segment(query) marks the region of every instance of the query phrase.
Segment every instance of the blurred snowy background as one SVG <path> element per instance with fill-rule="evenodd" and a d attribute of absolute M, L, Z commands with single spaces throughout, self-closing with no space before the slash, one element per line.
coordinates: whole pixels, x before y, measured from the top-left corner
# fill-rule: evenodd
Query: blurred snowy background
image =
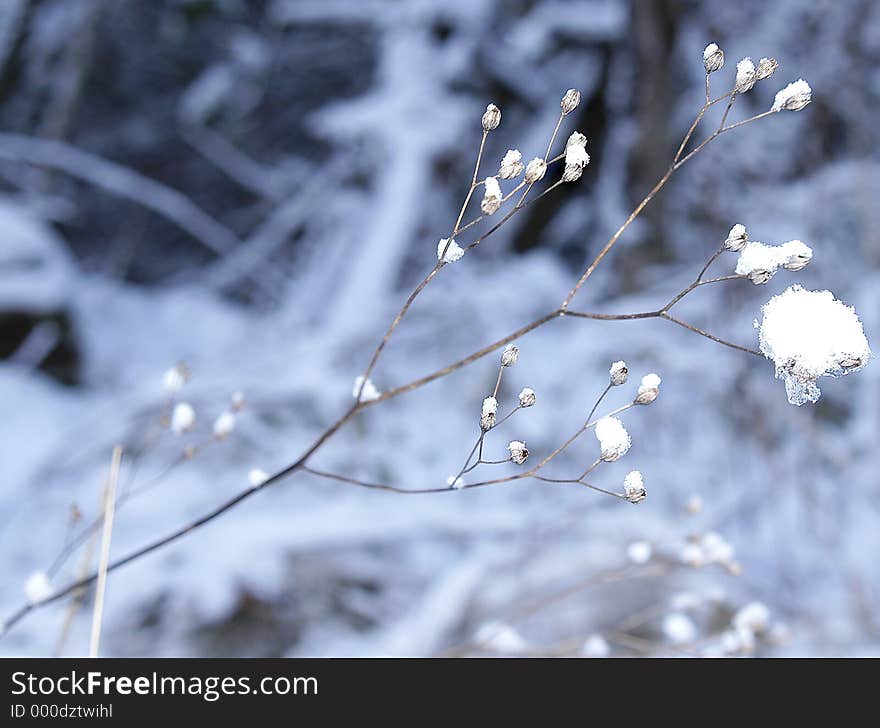
<path fill-rule="evenodd" d="M 699 291 L 681 305 L 682 317 L 734 341 L 755 345 L 754 319 L 769 296 L 795 281 L 832 291 L 860 312 L 873 345 L 880 325 L 878 104 L 880 85 L 880 3 L 852 1 L 392 0 L 4 0 L 0 8 L 0 617 L 21 604 L 28 575 L 50 567 L 67 542 L 95 518 L 113 445 L 126 447 L 121 487 L 137 492 L 117 514 L 112 551 L 117 556 L 178 527 L 246 486 L 249 470 L 282 468 L 350 404 L 352 381 L 405 295 L 431 265 L 466 190 L 486 103 L 496 102 L 505 115 L 487 150 L 490 168 L 509 146 L 541 155 L 565 88 L 579 87 L 584 100 L 562 129 L 584 131 L 593 160 L 582 180 L 541 199 L 431 285 L 407 318 L 372 379 L 384 390 L 451 362 L 558 305 L 585 264 L 664 170 L 702 99 L 702 47 L 715 40 L 728 55 L 715 87 L 730 83 L 737 58 L 775 56 L 781 69 L 742 98 L 734 119 L 768 108 L 776 89 L 801 76 L 813 85 L 813 104 L 724 135 L 685 167 L 580 293 L 579 308 L 620 312 L 654 309 L 688 282 L 736 221 L 760 241 L 805 240 L 815 249 L 811 267 L 758 288 L 746 283 Z M 721 347 L 660 320 L 630 322 L 559 321 L 524 337 L 501 396 L 534 387 L 539 404 L 504 427 L 543 453 L 577 426 L 606 381 L 609 362 L 625 358 L 635 376 L 656 369 L 664 379 L 659 401 L 624 416 L 635 443 L 622 462 L 602 467 L 596 481 L 615 488 L 631 467 L 644 472 L 649 498 L 637 507 L 583 489 L 534 482 L 408 498 L 294 475 L 170 548 L 115 573 L 109 580 L 102 651 L 106 655 L 577 654 L 696 654 L 753 649 L 731 640 L 730 620 L 757 637 L 754 655 L 880 653 L 879 366 L 825 385 L 817 406 L 791 407 L 770 363 Z M 494 356 L 362 415 L 315 457 L 314 465 L 407 487 L 443 485 L 473 442 L 475 412 L 496 377 Z M 0 642 L 3 655 L 54 654 L 68 607 L 64 602 L 33 614 Z M 165 404 L 162 373 L 182 359 L 194 375 L 181 394 L 197 411 L 196 432 L 152 438 Z M 233 436 L 179 463 L 183 447 L 210 439 L 211 423 L 238 389 L 248 396 Z M 63 648 L 68 655 L 86 651 L 91 602 L 87 596 Z M 693 566 L 688 539 L 706 535 L 724 565 Z M 50 569 L 53 586 L 76 576 L 87 547 Z"/>

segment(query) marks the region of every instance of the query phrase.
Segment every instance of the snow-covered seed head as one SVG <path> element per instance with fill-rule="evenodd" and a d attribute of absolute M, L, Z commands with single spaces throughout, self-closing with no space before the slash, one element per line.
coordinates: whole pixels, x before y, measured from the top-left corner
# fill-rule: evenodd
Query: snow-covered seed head
<path fill-rule="evenodd" d="M 486 109 L 482 117 L 482 128 L 486 133 L 495 129 L 499 126 L 501 119 L 501 112 L 499 108 L 493 104 L 489 104 Z"/>
<path fill-rule="evenodd" d="M 733 626 L 739 630 L 746 630 L 753 634 L 757 634 L 767 631 L 770 626 L 770 620 L 771 614 L 769 608 L 762 602 L 755 601 L 747 604 L 740 608 L 735 614 L 732 620 Z"/>
<path fill-rule="evenodd" d="M 523 464 L 529 456 L 529 452 L 524 441 L 513 440 L 509 443 L 507 448 L 510 455 L 510 460 L 517 465 Z"/>
<path fill-rule="evenodd" d="M 573 182 L 580 178 L 585 167 L 589 164 L 590 158 L 585 148 L 586 142 L 586 137 L 575 130 L 570 136 L 566 143 L 565 160 L 565 166 L 562 178 L 563 182 Z"/>
<path fill-rule="evenodd" d="M 243 392 L 239 391 L 235 391 L 231 396 L 230 401 L 232 411 L 236 412 L 240 411 L 244 409 L 246 405 L 246 398 Z"/>
<path fill-rule="evenodd" d="M 640 405 L 648 405 L 655 401 L 659 394 L 659 389 L 661 382 L 661 378 L 655 373 L 649 373 L 643 377 L 639 386 L 635 402 Z"/>
<path fill-rule="evenodd" d="M 688 499 L 685 510 L 690 515 L 696 515 L 703 511 L 704 506 L 704 502 L 702 497 L 698 495 L 693 495 Z"/>
<path fill-rule="evenodd" d="M 536 402 L 536 393 L 530 388 L 527 387 L 522 389 L 519 395 L 519 405 L 524 408 L 534 406 Z"/>
<path fill-rule="evenodd" d="M 513 149 L 507 151 L 501 161 L 498 176 L 502 179 L 513 179 L 518 177 L 523 172 L 524 168 L 522 161 L 522 155 L 519 150 Z"/>
<path fill-rule="evenodd" d="M 735 252 L 740 252 L 745 246 L 748 241 L 748 236 L 746 228 L 743 224 L 738 223 L 731 228 L 723 245 L 724 250 Z"/>
<path fill-rule="evenodd" d="M 778 92 L 775 97 L 771 110 L 776 111 L 786 110 L 797 111 L 802 109 L 811 102 L 811 88 L 807 82 L 801 79 L 789 84 Z"/>
<path fill-rule="evenodd" d="M 360 392 L 360 402 L 368 402 L 377 400 L 381 396 L 381 392 L 370 379 L 364 380 L 363 376 L 357 376 L 354 382 L 352 390 L 352 397 L 357 399 Z"/>
<path fill-rule="evenodd" d="M 498 405 L 496 398 L 493 396 L 484 398 L 482 405 L 480 422 L 480 426 L 483 431 L 487 431 L 494 427 L 496 422 L 496 417 Z"/>
<path fill-rule="evenodd" d="M 638 503 L 646 498 L 646 490 L 644 486 L 642 475 L 640 471 L 634 470 L 625 475 L 623 486 L 625 499 L 632 503 Z"/>
<path fill-rule="evenodd" d="M 438 244 L 437 251 L 437 258 L 445 263 L 451 263 L 459 260 L 463 257 L 465 250 L 459 246 L 457 242 L 453 239 L 441 239 Z"/>
<path fill-rule="evenodd" d="M 484 195 L 481 204 L 481 211 L 486 215 L 492 215 L 501 207 L 502 201 L 502 193 L 499 183 L 495 177 L 487 177 L 484 182 Z"/>
<path fill-rule="evenodd" d="M 53 590 L 48 575 L 44 572 L 38 571 L 30 574 L 25 582 L 24 589 L 28 602 L 32 604 L 43 600 L 51 595 Z"/>
<path fill-rule="evenodd" d="M 163 378 L 163 387 L 168 394 L 174 394 L 178 392 L 191 377 L 191 373 L 185 362 L 179 362 L 164 373 Z"/>
<path fill-rule="evenodd" d="M 775 364 L 776 377 L 784 380 L 789 402 L 796 405 L 817 401 L 821 393 L 815 382 L 822 376 L 838 377 L 855 371 L 866 365 L 872 355 L 861 321 L 853 308 L 836 299 L 830 291 L 811 291 L 794 284 L 767 302 L 762 309 L 763 319 L 758 326 L 760 351 Z"/>
<path fill-rule="evenodd" d="M 535 157 L 526 165 L 524 179 L 527 184 L 533 184 L 542 179 L 545 175 L 547 166 L 545 161 L 539 157 Z"/>
<path fill-rule="evenodd" d="M 793 240 L 782 244 L 779 248 L 780 252 L 780 263 L 783 268 L 790 271 L 799 271 L 808 265 L 812 258 L 812 249 L 800 240 Z"/>
<path fill-rule="evenodd" d="M 650 542 L 646 541 L 635 541 L 627 545 L 627 557 L 631 563 L 640 565 L 648 562 L 652 558 L 653 550 Z"/>
<path fill-rule="evenodd" d="M 269 479 L 269 475 L 264 470 L 256 468 L 249 471 L 248 478 L 250 484 L 255 487 L 262 485 Z"/>
<path fill-rule="evenodd" d="M 196 417 L 195 412 L 192 406 L 185 402 L 179 402 L 174 408 L 172 413 L 170 427 L 173 432 L 179 434 L 192 430 L 195 424 Z"/>
<path fill-rule="evenodd" d="M 736 69 L 736 74 L 734 90 L 737 93 L 743 93 L 748 91 L 755 85 L 756 79 L 756 68 L 750 57 L 747 57 L 738 62 Z"/>
<path fill-rule="evenodd" d="M 707 74 L 715 72 L 721 69 L 724 63 L 724 54 L 717 44 L 711 43 L 704 48 L 703 57 L 703 63 Z"/>
<path fill-rule="evenodd" d="M 572 88 L 567 90 L 560 103 L 562 114 L 565 115 L 569 114 L 577 108 L 580 102 L 580 91 Z"/>
<path fill-rule="evenodd" d="M 777 69 L 779 64 L 776 59 L 764 57 L 760 59 L 756 69 L 756 80 L 763 80 L 769 78 Z"/>
<path fill-rule="evenodd" d="M 735 269 L 735 274 L 748 276 L 752 283 L 759 285 L 766 283 L 775 273 L 780 263 L 780 248 L 755 241 L 747 243 L 740 252 Z"/>
<path fill-rule="evenodd" d="M 501 356 L 501 365 L 504 367 L 510 367 L 517 363 L 519 350 L 516 346 L 508 345 L 504 350 Z"/>
<path fill-rule="evenodd" d="M 236 417 L 234 413 L 227 411 L 217 417 L 213 425 L 213 434 L 216 439 L 222 440 L 229 436 L 234 430 L 236 422 Z"/>
<path fill-rule="evenodd" d="M 632 441 L 622 422 L 617 417 L 606 416 L 597 421 L 595 428 L 595 433 L 600 445 L 600 459 L 606 462 L 614 462 L 624 455 L 630 449 Z"/>
<path fill-rule="evenodd" d="M 612 386 L 619 386 L 625 384 L 628 378 L 628 368 L 625 362 L 621 360 L 613 362 L 609 370 L 610 378 L 610 382 Z"/>

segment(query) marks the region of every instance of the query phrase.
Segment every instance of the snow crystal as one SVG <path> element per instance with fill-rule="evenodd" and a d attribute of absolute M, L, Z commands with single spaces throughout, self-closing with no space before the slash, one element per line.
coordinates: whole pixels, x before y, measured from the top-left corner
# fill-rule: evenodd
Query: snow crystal
<path fill-rule="evenodd" d="M 52 587 L 49 578 L 45 572 L 40 571 L 30 574 L 25 583 L 24 588 L 25 594 L 29 602 L 33 603 L 38 602 L 46 598 L 52 594 Z"/>
<path fill-rule="evenodd" d="M 360 401 L 365 402 L 373 401 L 377 399 L 381 396 L 381 392 L 369 378 L 364 382 L 363 376 L 359 376 L 355 379 L 352 391 L 352 397 L 356 399 L 363 383 L 363 389 L 360 396 Z"/>
<path fill-rule="evenodd" d="M 815 380 L 822 376 L 840 376 L 862 368 L 872 355 L 860 320 L 854 309 L 837 300 L 830 291 L 809 291 L 795 284 L 768 301 L 762 308 L 763 319 L 758 326 L 761 352 L 775 364 L 777 377 L 785 381 L 789 402 L 796 405 L 817 401 L 821 394 Z"/>
<path fill-rule="evenodd" d="M 454 239 L 450 241 L 449 239 L 441 239 L 438 244 L 437 253 L 438 260 L 442 259 L 444 263 L 449 263 L 457 261 L 462 258 L 465 252 Z M 448 250 L 446 247 L 448 242 L 449 243 Z M 446 252 L 444 256 L 444 249 L 446 249 Z"/>
<path fill-rule="evenodd" d="M 678 612 L 667 614 L 663 621 L 662 630 L 666 638 L 674 644 L 679 645 L 687 644 L 696 640 L 697 636 L 697 629 L 692 619 L 685 614 Z"/>
<path fill-rule="evenodd" d="M 586 640 L 582 648 L 581 652 L 584 657 L 603 658 L 609 656 L 611 651 L 608 643 L 602 635 L 598 634 L 592 634 Z"/>
<path fill-rule="evenodd" d="M 600 444 L 602 461 L 610 462 L 617 460 L 627 452 L 631 445 L 631 439 L 623 424 L 618 418 L 607 416 L 600 419 L 595 425 L 595 434 Z"/>
<path fill-rule="evenodd" d="M 807 82 L 802 79 L 798 80 L 789 84 L 778 92 L 775 97 L 771 110 L 775 111 L 788 110 L 802 110 L 811 100 L 811 88 Z"/>

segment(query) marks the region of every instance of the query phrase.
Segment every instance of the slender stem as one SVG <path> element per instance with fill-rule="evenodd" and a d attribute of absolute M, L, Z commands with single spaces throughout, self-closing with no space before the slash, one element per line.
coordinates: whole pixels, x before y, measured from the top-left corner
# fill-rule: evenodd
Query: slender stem
<path fill-rule="evenodd" d="M 122 452 L 122 447 L 116 446 L 113 451 L 110 471 L 104 495 L 104 524 L 96 587 L 90 643 L 89 657 L 98 657 L 107 575 L 115 509 L 116 491 Z"/>

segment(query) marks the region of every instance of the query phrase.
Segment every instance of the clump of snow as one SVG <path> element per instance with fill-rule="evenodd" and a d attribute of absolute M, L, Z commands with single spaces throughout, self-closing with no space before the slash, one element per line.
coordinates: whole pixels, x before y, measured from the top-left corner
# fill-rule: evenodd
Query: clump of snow
<path fill-rule="evenodd" d="M 738 630 L 747 630 L 754 634 L 764 632 L 769 628 L 770 622 L 770 610 L 764 603 L 756 601 L 747 604 L 737 611 L 732 620 L 733 626 Z"/>
<path fill-rule="evenodd" d="M 522 651 L 526 648 L 527 644 L 521 635 L 510 625 L 500 622 L 493 622 L 478 628 L 476 635 L 476 640 L 485 647 L 497 652 L 508 653 L 514 653 Z"/>
<path fill-rule="evenodd" d="M 180 402 L 174 408 L 171 418 L 171 427 L 172 431 L 178 434 L 189 431 L 194 427 L 196 417 L 195 412 L 192 406 L 185 402 Z"/>
<path fill-rule="evenodd" d="M 249 471 L 248 476 L 249 483 L 253 486 L 259 486 L 266 482 L 269 478 L 269 474 L 263 470 L 258 468 L 256 468 Z"/>
<path fill-rule="evenodd" d="M 625 498 L 632 503 L 638 503 L 645 499 L 646 495 L 646 490 L 643 481 L 643 477 L 640 471 L 635 470 L 630 472 L 625 476 L 623 485 Z"/>
<path fill-rule="evenodd" d="M 360 393 L 360 401 L 365 402 L 373 401 L 377 399 L 381 396 L 381 392 L 370 379 L 364 380 L 364 376 L 359 376 L 355 379 L 352 391 L 352 397 L 357 399 L 359 391 Z M 363 384 L 363 390 L 360 389 Z"/>
<path fill-rule="evenodd" d="M 627 556 L 630 562 L 634 564 L 645 564 L 651 559 L 653 551 L 651 544 L 647 541 L 637 541 L 630 543 L 627 547 Z"/>
<path fill-rule="evenodd" d="M 609 656 L 611 651 L 608 643 L 601 634 L 596 633 L 589 636 L 585 641 L 581 651 L 584 657 L 603 658 Z"/>
<path fill-rule="evenodd" d="M 676 645 L 684 645 L 695 641 L 697 637 L 697 630 L 696 626 L 691 618 L 685 614 L 678 612 L 667 614 L 663 621 L 662 628 L 663 633 L 667 640 Z"/>
<path fill-rule="evenodd" d="M 465 252 L 454 239 L 441 239 L 438 244 L 437 251 L 438 260 L 448 263 L 454 262 L 460 260 L 463 256 Z M 446 251 L 444 255 L 444 248 Z"/>
<path fill-rule="evenodd" d="M 26 597 L 30 603 L 38 602 L 46 598 L 52 594 L 52 587 L 49 578 L 45 572 L 39 571 L 30 574 L 25 583 L 24 589 Z"/>
<path fill-rule="evenodd" d="M 616 461 L 628 451 L 631 445 L 631 438 L 621 421 L 615 417 L 607 416 L 602 418 L 596 423 L 595 434 L 599 442 L 601 451 L 601 459 L 607 462 Z"/>
<path fill-rule="evenodd" d="M 520 407 L 527 408 L 535 405 L 536 401 L 536 394 L 533 389 L 526 387 L 520 391 L 518 398 Z"/>
<path fill-rule="evenodd" d="M 735 89 L 736 93 L 742 93 L 748 91 L 754 86 L 757 79 L 755 66 L 751 58 L 747 57 L 738 62 L 736 69 Z"/>
<path fill-rule="evenodd" d="M 487 177 L 484 181 L 484 196 L 481 202 L 481 209 L 484 214 L 488 215 L 492 215 L 501 207 L 502 201 L 502 192 L 499 183 L 495 177 Z"/>
<path fill-rule="evenodd" d="M 789 84 L 778 92 L 775 97 L 771 110 L 775 111 L 788 110 L 792 110 L 796 111 L 802 109 L 811 102 L 811 88 L 809 84 L 802 79 L 798 80 Z"/>
<path fill-rule="evenodd" d="M 736 263 L 735 274 L 748 276 L 754 284 L 759 285 L 767 282 L 780 266 L 790 270 L 799 270 L 807 265 L 812 258 L 812 249 L 800 240 L 793 240 L 778 246 L 769 245 L 759 242 L 748 242 L 743 248 Z"/>
<path fill-rule="evenodd" d="M 234 430 L 236 422 L 236 418 L 235 414 L 229 411 L 226 411 L 217 417 L 213 425 L 213 433 L 216 438 L 222 440 L 229 436 Z"/>
<path fill-rule="evenodd" d="M 817 401 L 821 394 L 815 380 L 822 376 L 841 376 L 862 368 L 871 357 L 871 351 L 864 333 L 862 324 L 854 309 L 837 300 L 830 291 L 809 291 L 798 285 L 794 285 L 769 300 L 762 308 L 763 319 L 759 325 L 756 320 L 761 352 L 776 365 L 776 377 L 785 381 L 789 402 L 796 405 Z"/>
<path fill-rule="evenodd" d="M 656 399 L 659 394 L 659 389 L 662 379 L 655 373 L 649 373 L 642 378 L 637 392 L 636 403 L 645 405 L 651 403 Z"/>
<path fill-rule="evenodd" d="M 449 476 L 446 481 L 447 485 L 454 489 L 459 490 L 465 487 L 466 483 L 463 477 Z"/>

